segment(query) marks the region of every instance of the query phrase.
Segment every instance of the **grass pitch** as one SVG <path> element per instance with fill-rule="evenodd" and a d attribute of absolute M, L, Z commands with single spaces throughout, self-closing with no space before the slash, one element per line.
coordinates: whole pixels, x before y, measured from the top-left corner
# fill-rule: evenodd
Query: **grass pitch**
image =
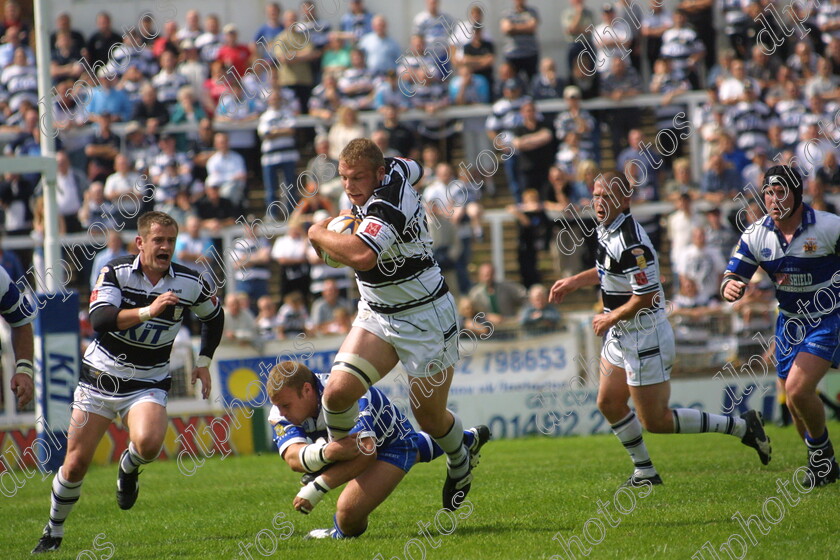
<path fill-rule="evenodd" d="M 300 481 L 275 454 L 208 460 L 191 478 L 180 474 L 174 461 L 154 463 L 142 472 L 140 499 L 131 511 L 119 511 L 114 498 L 116 466 L 92 468 L 85 481 L 82 496 L 68 520 L 62 549 L 48 559 L 190 559 L 275 558 L 308 560 L 381 559 L 480 560 L 593 558 L 598 559 L 689 559 L 718 560 L 701 548 L 707 540 L 719 558 L 811 560 L 840 558 L 840 483 L 799 495 L 793 483 L 794 470 L 805 463 L 805 449 L 792 428 L 767 427 L 773 442 L 774 457 L 769 467 L 762 467 L 755 452 L 731 437 L 715 434 L 670 436 L 645 434 L 648 447 L 665 485 L 615 493 L 632 469 L 629 458 L 615 437 L 533 438 L 490 442 L 483 451 L 469 500 L 471 506 L 450 517 L 439 512 L 444 462 L 417 465 L 373 516 L 364 537 L 350 541 L 305 541 L 301 537 L 313 528 L 331 526 L 337 491 L 332 491 L 309 517 L 298 514 L 290 506 Z M 13 498 L 0 497 L 0 559 L 29 558 L 48 515 L 50 484 L 33 477 Z M 752 515 L 752 538 L 733 516 L 740 512 L 745 521 Z M 720 548 L 729 541 L 732 553 Z M 839 434 L 837 422 L 829 427 Z"/>

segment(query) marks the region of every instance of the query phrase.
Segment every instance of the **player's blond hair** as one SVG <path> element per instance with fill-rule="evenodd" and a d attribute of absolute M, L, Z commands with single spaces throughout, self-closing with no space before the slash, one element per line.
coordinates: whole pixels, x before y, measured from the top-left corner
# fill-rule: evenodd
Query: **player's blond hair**
<path fill-rule="evenodd" d="M 163 212 L 155 211 L 143 213 L 138 220 L 138 233 L 141 237 L 145 237 L 149 234 L 153 224 L 157 224 L 164 228 L 174 226 L 177 234 L 179 229 L 177 221 L 169 215 Z"/>
<path fill-rule="evenodd" d="M 300 362 L 290 361 L 277 362 L 269 373 L 266 387 L 269 400 L 274 400 L 281 390 L 287 387 L 294 388 L 298 396 L 302 396 L 302 390 L 305 383 L 315 384 L 315 378 L 313 372 L 306 366 Z"/>
<path fill-rule="evenodd" d="M 338 159 L 349 166 L 354 166 L 360 164 L 368 164 L 374 171 L 385 166 L 384 157 L 378 146 L 369 139 L 365 138 L 357 138 L 350 141 L 341 152 Z"/>

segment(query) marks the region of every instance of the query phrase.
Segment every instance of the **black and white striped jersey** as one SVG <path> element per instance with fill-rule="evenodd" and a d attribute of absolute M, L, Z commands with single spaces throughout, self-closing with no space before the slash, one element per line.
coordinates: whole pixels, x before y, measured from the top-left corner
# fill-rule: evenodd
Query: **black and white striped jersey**
<path fill-rule="evenodd" d="M 629 209 L 615 217 L 614 221 L 607 226 L 599 225 L 597 229 L 598 243 L 596 254 L 596 265 L 600 280 L 604 311 L 611 311 L 626 303 L 634 294 L 641 295 L 659 291 L 659 298 L 653 302 L 657 308 L 664 308 L 664 294 L 659 278 L 658 257 L 647 234 L 631 215 Z"/>
<path fill-rule="evenodd" d="M 381 313 L 395 313 L 428 303 L 445 294 L 448 290 L 440 269 L 432 255 L 432 239 L 427 226 L 426 213 L 419 194 L 413 186 L 419 181 L 423 174 L 422 166 L 414 160 L 402 158 L 386 158 L 386 174 L 381 185 L 362 207 L 353 206 L 353 214 L 362 219 L 356 233 L 378 256 L 377 266 L 368 271 L 355 271 L 361 297 L 375 311 Z"/>
<path fill-rule="evenodd" d="M 279 136 L 272 138 L 265 137 L 274 128 L 295 128 L 296 118 L 290 109 L 284 106 L 279 109 L 268 109 L 260 116 L 257 132 L 262 139 L 261 144 L 261 164 L 265 166 L 298 161 L 300 156 L 297 148 L 294 134 L 286 136 Z"/>
<path fill-rule="evenodd" d="M 170 376 L 168 368 L 172 345 L 180 328 L 185 308 L 190 308 L 203 322 L 212 319 L 221 311 L 221 304 L 209 285 L 195 271 L 177 263 L 172 263 L 168 272 L 154 287 L 142 270 L 139 256 L 129 255 L 112 260 L 102 268 L 90 297 L 90 313 L 100 307 L 109 305 L 124 309 L 142 308 L 151 304 L 158 295 L 172 290 L 179 298 L 179 304 L 169 307 L 160 316 L 125 330 L 99 333 L 86 350 L 82 363 L 89 368 L 124 379 L 159 381 Z"/>

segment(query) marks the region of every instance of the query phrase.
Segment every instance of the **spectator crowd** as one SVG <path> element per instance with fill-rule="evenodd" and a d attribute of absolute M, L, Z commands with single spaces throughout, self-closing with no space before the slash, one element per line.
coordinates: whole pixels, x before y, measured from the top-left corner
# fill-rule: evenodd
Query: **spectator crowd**
<path fill-rule="evenodd" d="M 306 242 L 305 224 L 350 207 L 336 176 L 338 153 L 354 137 L 369 136 L 389 155 L 421 160 L 426 172 L 417 187 L 429 211 L 435 257 L 458 291 L 466 319 L 480 312 L 536 332 L 558 326 L 560 314 L 546 303 L 539 258 L 552 255 L 556 271 L 573 272 L 592 262 L 592 235 L 573 257 L 556 250 L 556 218 L 588 205 L 595 179 L 602 171 L 619 170 L 634 188 L 634 202 L 672 201 L 675 212 L 640 219 L 656 245 L 668 242 L 674 292 L 685 307 L 707 305 L 718 297 L 710 290 L 741 224 L 720 211 L 721 204 L 742 195 L 751 201 L 765 171 L 776 162 L 794 164 L 807 176 L 807 202 L 819 209 L 836 211 L 825 195 L 840 192 L 840 128 L 840 12 L 832 2 L 794 2 L 792 10 L 773 13 L 798 18 L 799 26 L 768 16 L 769 0 L 682 0 L 672 9 L 659 3 L 609 2 L 594 10 L 582 0 L 568 0 L 559 15 L 568 46 L 565 64 L 545 55 L 539 27 L 546 16 L 523 0 L 513 0 L 502 9 L 498 27 L 491 26 L 480 3 L 472 3 L 460 21 L 438 0 L 426 0 L 425 9 L 414 16 L 409 44 L 401 44 L 389 33 L 389 14 L 370 14 L 363 0 L 349 0 L 337 26 L 320 17 L 317 4 L 308 0 L 295 7 L 269 2 L 257 31 L 247 34 L 213 14 L 190 9 L 181 20 L 156 21 L 147 17 L 118 33 L 106 11 L 96 15 L 95 31 L 85 38 L 65 11 L 57 16 L 49 38 L 54 117 L 57 129 L 58 208 L 62 233 L 81 233 L 98 224 L 111 231 L 133 230 L 140 212 L 155 209 L 170 213 L 183 225 L 176 257 L 190 266 L 209 268 L 223 229 L 244 223 L 234 248 L 237 271 L 225 300 L 230 324 L 225 337 L 232 342 L 347 332 L 353 315 L 347 271 L 328 268 Z M 0 125 L 6 156 L 40 155 L 41 128 L 32 29 L 17 0 L 5 0 L 0 31 Z M 485 263 L 472 279 L 473 248 L 485 235 L 481 216 L 489 200 L 498 197 L 503 176 L 518 232 L 517 256 L 523 285 L 498 284 Z M 38 173 L 0 176 L 1 227 L 7 236 L 43 236 L 43 185 Z M 686 148 L 679 142 L 649 146 L 662 130 L 678 131 L 691 126 L 702 138 L 702 174 L 694 177 Z M 620 108 L 585 109 L 581 103 L 592 98 L 627 103 L 643 93 L 661 94 L 661 102 L 648 111 Z M 249 226 L 255 216 L 288 226 L 273 243 Z M 698 115 L 689 115 L 679 95 L 690 90 L 705 90 L 708 100 Z M 456 119 L 445 108 L 487 104 L 489 112 Z M 483 154 L 492 154 L 500 173 L 475 171 Z M 563 100 L 561 111 L 540 112 L 537 101 Z M 22 271 L 39 261 L 38 249 L 19 258 Z M 361 111 L 378 115 L 370 131 L 359 118 Z M 303 113 L 317 119 L 315 129 L 299 125 Z M 106 250 L 116 253 L 125 249 L 114 238 Z M 584 215 L 576 227 L 589 229 L 593 219 Z M 714 28 L 714 11 L 722 13 L 723 28 Z M 785 35 L 786 29 L 804 27 L 810 33 Z M 96 272 L 87 267 L 80 276 L 86 282 Z M 696 212 L 697 204 L 713 207 L 710 212 Z"/>

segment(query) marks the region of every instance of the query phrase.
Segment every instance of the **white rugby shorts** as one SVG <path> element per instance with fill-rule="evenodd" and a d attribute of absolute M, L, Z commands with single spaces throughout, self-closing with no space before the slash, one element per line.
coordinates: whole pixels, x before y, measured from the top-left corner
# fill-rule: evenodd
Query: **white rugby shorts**
<path fill-rule="evenodd" d="M 658 319 L 654 325 L 649 323 L 643 328 L 629 328 L 616 325 L 610 328 L 607 333 L 601 355 L 611 364 L 626 370 L 626 383 L 631 386 L 641 386 L 657 384 L 669 380 L 675 357 L 675 342 L 673 330 L 664 313 L 658 312 Z"/>
<path fill-rule="evenodd" d="M 166 408 L 168 400 L 168 392 L 160 388 L 145 389 L 125 395 L 104 393 L 92 389 L 87 385 L 79 384 L 75 390 L 72 407 L 90 413 L 105 417 L 112 420 L 118 415 L 124 420 L 131 408 L 143 402 L 154 402 Z"/>
<path fill-rule="evenodd" d="M 358 314 L 352 326 L 361 328 L 388 342 L 395 350 L 399 358 L 409 375 L 416 377 L 429 377 L 457 363 L 459 358 L 457 313 L 454 299 L 451 293 L 447 293 L 433 302 L 395 314 L 383 314 L 375 312 L 362 300 L 358 305 Z"/>

